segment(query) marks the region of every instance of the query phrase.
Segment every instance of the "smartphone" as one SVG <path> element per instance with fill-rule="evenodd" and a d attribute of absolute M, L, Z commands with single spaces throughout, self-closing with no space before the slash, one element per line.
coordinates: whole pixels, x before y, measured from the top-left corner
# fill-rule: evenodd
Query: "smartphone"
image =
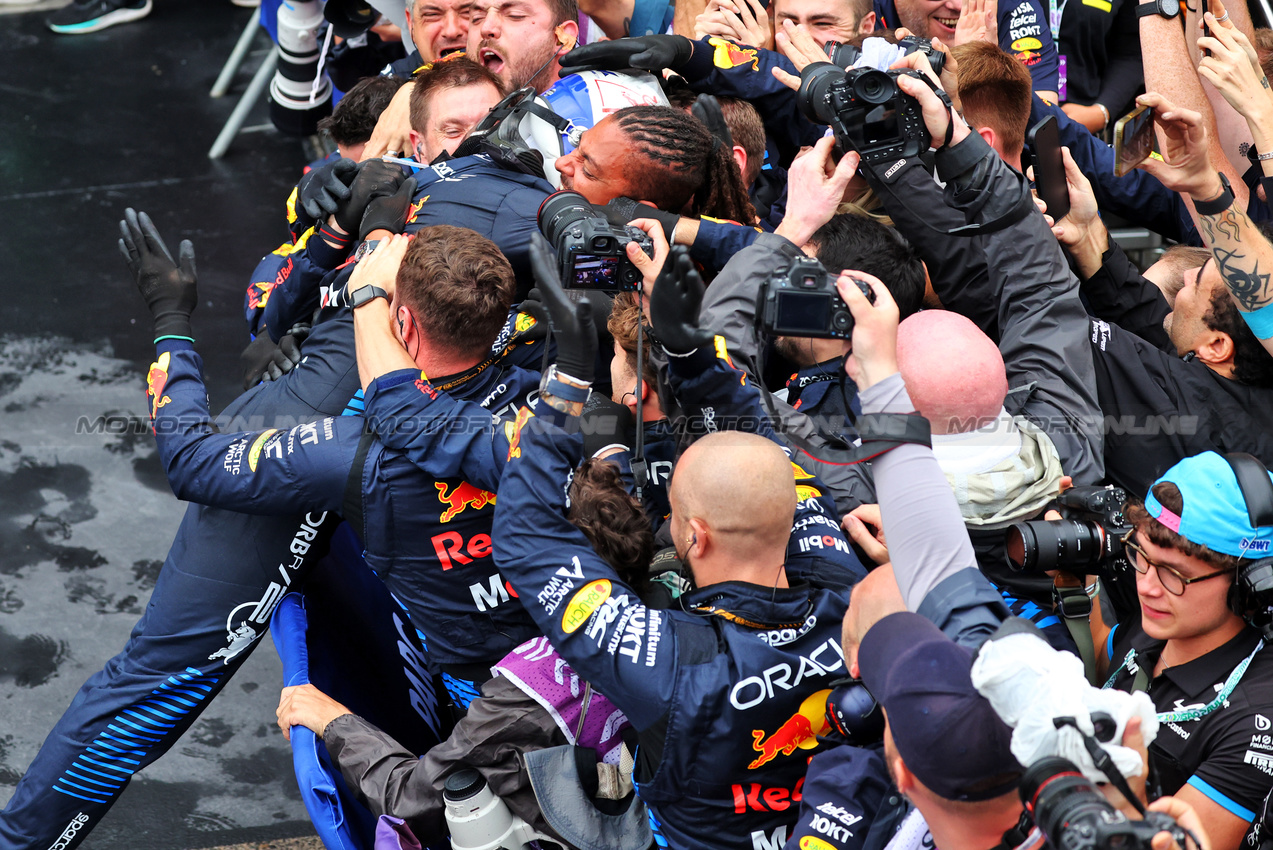
<path fill-rule="evenodd" d="M 1058 125 L 1055 116 L 1049 115 L 1029 130 L 1026 137 L 1026 144 L 1031 151 L 1035 188 L 1038 196 L 1047 206 L 1047 213 L 1054 221 L 1058 221 L 1066 215 L 1071 207 L 1060 143 Z"/>
<path fill-rule="evenodd" d="M 1153 112 L 1148 107 L 1140 106 L 1121 118 L 1116 122 L 1113 133 L 1114 149 L 1114 175 L 1120 177 L 1130 172 L 1153 152 L 1155 142 Z"/>
<path fill-rule="evenodd" d="M 1210 37 L 1211 33 L 1209 26 L 1206 22 L 1205 14 L 1210 10 L 1208 0 L 1200 0 L 1199 16 L 1202 21 L 1203 36 Z M 1204 48 L 1201 52 L 1202 56 L 1211 56 L 1210 50 Z"/>

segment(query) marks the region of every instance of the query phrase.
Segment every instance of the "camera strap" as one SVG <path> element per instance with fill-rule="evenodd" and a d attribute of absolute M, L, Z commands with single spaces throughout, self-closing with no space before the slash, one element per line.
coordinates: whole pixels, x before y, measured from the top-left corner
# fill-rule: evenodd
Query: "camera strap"
<path fill-rule="evenodd" d="M 1059 570 L 1053 580 L 1052 597 L 1055 611 L 1060 617 L 1076 647 L 1083 662 L 1085 675 L 1091 685 L 1098 686 L 1095 647 L 1088 621 L 1094 604 L 1093 599 L 1088 596 L 1081 579 Z"/>
<path fill-rule="evenodd" d="M 643 406 L 644 400 L 643 359 L 643 340 L 646 334 L 644 322 L 637 321 L 636 358 L 636 378 L 635 397 L 636 401 L 634 446 L 630 462 L 636 498 L 644 507 L 644 490 L 648 482 L 648 463 L 645 456 Z"/>

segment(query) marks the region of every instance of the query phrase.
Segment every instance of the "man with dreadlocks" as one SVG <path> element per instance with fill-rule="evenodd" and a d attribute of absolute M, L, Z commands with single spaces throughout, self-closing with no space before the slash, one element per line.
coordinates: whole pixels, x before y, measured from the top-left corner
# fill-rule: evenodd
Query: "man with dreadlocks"
<path fill-rule="evenodd" d="M 700 121 L 685 112 L 665 106 L 634 106 L 620 109 L 583 133 L 579 146 L 555 162 L 563 187 L 580 193 L 592 204 L 605 204 L 617 200 L 631 212 L 633 199 L 653 203 L 659 210 L 638 209 L 639 216 L 659 220 L 670 240 L 679 216 L 707 216 L 751 223 L 756 215 L 730 147 L 720 143 Z"/>

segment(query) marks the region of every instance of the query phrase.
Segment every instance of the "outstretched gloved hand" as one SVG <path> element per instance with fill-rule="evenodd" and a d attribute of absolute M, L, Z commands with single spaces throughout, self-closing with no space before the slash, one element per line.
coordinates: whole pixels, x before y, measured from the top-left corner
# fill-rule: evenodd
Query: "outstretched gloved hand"
<path fill-rule="evenodd" d="M 678 355 L 686 354 L 712 342 L 713 332 L 698 326 L 698 315 L 706 288 L 685 246 L 674 246 L 664 267 L 656 281 L 650 299 L 649 312 L 654 334 L 669 354 Z"/>
<path fill-rule="evenodd" d="M 604 41 L 576 47 L 560 59 L 561 70 L 559 77 L 588 70 L 623 70 L 631 68 L 655 71 L 665 69 L 678 70 L 688 62 L 693 52 L 693 44 L 688 38 L 678 35 L 649 35 Z"/>
<path fill-rule="evenodd" d="M 302 177 L 297 190 L 299 204 L 304 213 L 315 222 L 319 222 L 336 213 L 341 203 L 350 198 L 350 187 L 358 171 L 358 164 L 351 159 L 343 158 L 312 170 Z"/>
<path fill-rule="evenodd" d="M 336 225 L 347 234 L 357 236 L 364 215 L 371 201 L 379 197 L 395 194 L 407 178 L 400 165 L 376 159 L 363 162 L 359 167 L 358 172 L 350 186 L 350 196 L 340 204 L 334 215 Z"/>
<path fill-rule="evenodd" d="M 592 313 L 592 305 L 587 300 L 576 302 L 570 300 L 560 283 L 551 249 L 546 239 L 536 233 L 531 242 L 530 249 L 531 262 L 537 284 L 538 297 L 548 312 L 557 346 L 556 369 L 565 376 L 589 386 L 594 379 L 598 348 L 598 337 Z"/>
<path fill-rule="evenodd" d="M 154 320 L 154 338 L 156 342 L 167 337 L 193 338 L 189 319 L 197 303 L 196 273 L 193 243 L 184 239 L 179 246 L 179 262 L 175 261 L 148 215 L 128 208 L 120 225 L 121 236 L 118 244 Z"/>

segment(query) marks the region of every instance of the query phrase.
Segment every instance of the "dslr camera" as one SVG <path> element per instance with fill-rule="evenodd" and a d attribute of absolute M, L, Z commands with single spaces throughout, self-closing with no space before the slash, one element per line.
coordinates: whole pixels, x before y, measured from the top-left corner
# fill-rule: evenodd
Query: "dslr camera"
<path fill-rule="evenodd" d="M 761 286 L 759 311 L 765 333 L 775 336 L 851 339 L 855 319 L 840 296 L 835 285 L 838 275 L 829 274 L 816 258 L 800 257 L 793 260 L 787 269 L 774 272 Z M 855 283 L 872 304 L 875 300 L 874 291 L 864 282 L 854 278 Z"/>
<path fill-rule="evenodd" d="M 918 51 L 924 53 L 934 73 L 940 76 L 946 61 L 946 54 L 933 48 L 931 40 L 916 36 L 908 36 L 898 40 L 896 46 L 902 49 L 904 56 Z M 843 69 L 848 69 L 861 58 L 862 48 L 853 45 L 837 42 L 828 42 L 824 47 L 824 51 L 832 63 Z"/>
<path fill-rule="evenodd" d="M 844 70 L 831 63 L 808 64 L 802 72 L 796 100 L 801 113 L 811 121 L 830 126 L 840 146 L 857 151 L 864 163 L 876 163 L 917 156 L 930 148 L 931 136 L 923 120 L 920 104 L 917 100 L 901 91 L 897 84 L 898 77 L 910 76 L 927 83 L 927 78 L 913 70 L 881 70 L 866 68 Z"/>
<path fill-rule="evenodd" d="M 626 245 L 635 241 L 648 256 L 654 256 L 653 240 L 637 227 L 612 225 L 578 193 L 564 190 L 551 195 L 541 204 L 537 218 L 539 229 L 555 249 L 560 280 L 565 289 L 584 289 L 611 292 L 638 291 L 644 276 L 626 256 Z"/>
<path fill-rule="evenodd" d="M 1178 845 L 1185 849 L 1188 834 L 1171 816 L 1157 812 L 1146 812 L 1144 820 L 1131 820 L 1110 804 L 1102 793 L 1093 786 L 1073 763 L 1063 758 L 1051 757 L 1039 760 L 1027 769 L 1019 786 L 1019 792 L 1025 807 L 1047 839 L 1052 850 L 1150 850 L 1153 836 L 1162 831 L 1170 832 Z"/>
<path fill-rule="evenodd" d="M 1056 501 L 1065 518 L 1058 520 L 1033 520 L 1013 524 L 1007 531 L 1007 550 L 1010 563 L 1017 570 L 1041 571 L 1062 570 L 1079 575 L 1096 574 L 1106 577 L 1127 566 L 1122 538 L 1132 529 L 1122 511 L 1128 497 L 1123 489 L 1110 485 L 1073 487 L 1061 494 Z"/>

